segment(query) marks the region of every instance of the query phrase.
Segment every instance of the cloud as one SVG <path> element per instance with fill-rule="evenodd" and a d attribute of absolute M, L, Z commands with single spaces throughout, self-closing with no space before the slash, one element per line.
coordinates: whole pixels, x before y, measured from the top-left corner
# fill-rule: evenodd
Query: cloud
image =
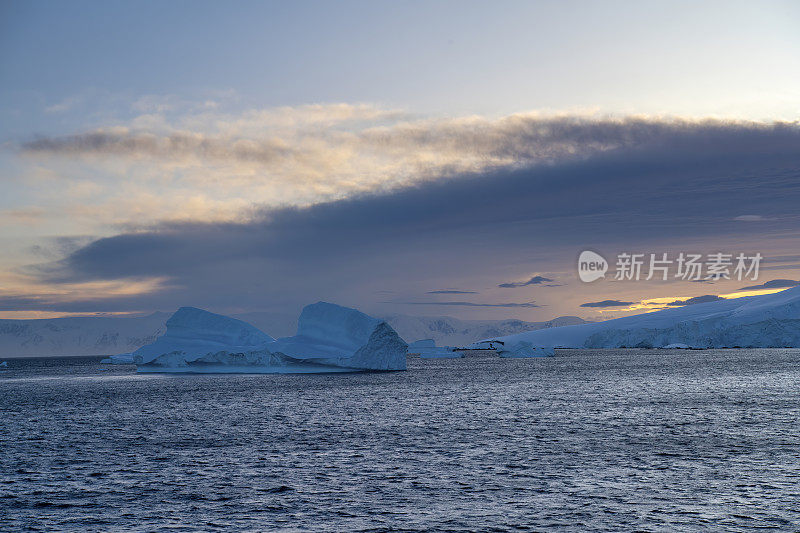
<path fill-rule="evenodd" d="M 73 253 L 90 244 L 96 240 L 96 237 L 84 235 L 85 236 L 75 236 L 51 237 L 46 239 L 40 244 L 33 245 L 28 249 L 31 254 L 45 259 L 56 260 L 62 257 Z"/>
<path fill-rule="evenodd" d="M 444 306 L 473 307 L 486 307 L 509 308 L 532 308 L 541 307 L 534 302 L 512 303 L 479 303 L 460 301 L 450 301 L 446 302 L 401 302 L 400 305 L 421 305 Z"/>
<path fill-rule="evenodd" d="M 770 221 L 775 220 L 774 218 L 770 218 L 759 215 L 741 215 L 734 218 L 735 221 L 751 222 L 755 222 Z"/>
<path fill-rule="evenodd" d="M 580 307 L 596 308 L 615 307 L 620 307 L 632 305 L 635 302 L 627 302 L 615 300 L 606 300 L 602 301 L 594 302 L 589 302 L 581 304 Z"/>
<path fill-rule="evenodd" d="M 23 225 L 28 226 L 42 223 L 47 214 L 47 210 L 40 207 L 31 206 L 18 208 L 0 210 L 0 220 L 9 225 Z"/>
<path fill-rule="evenodd" d="M 515 288 L 527 286 L 532 285 L 537 285 L 549 282 L 553 282 L 552 279 L 537 275 L 531 278 L 527 281 L 519 282 L 510 282 L 499 284 L 498 287 L 503 288 Z M 554 286 L 552 285 L 545 285 L 548 286 Z"/>
<path fill-rule="evenodd" d="M 114 131 L 100 131 L 57 138 L 42 137 L 23 144 L 23 150 L 30 153 L 47 153 L 69 155 L 93 154 L 182 159 L 191 156 L 206 160 L 235 160 L 243 162 L 256 162 L 267 165 L 281 159 L 299 158 L 301 153 L 277 139 L 264 140 L 257 143 L 244 140 L 227 140 L 212 138 L 199 134 L 173 134 L 166 137 L 147 133 L 135 134 L 123 129 Z"/>
<path fill-rule="evenodd" d="M 784 265 L 771 265 L 760 267 L 760 271 L 769 270 L 796 270 L 800 269 L 800 264 L 788 264 Z"/>
<path fill-rule="evenodd" d="M 782 255 L 780 256 L 773 256 L 768 258 L 769 262 L 789 262 L 800 261 L 800 255 Z"/>
<path fill-rule="evenodd" d="M 83 202 L 97 207 L 99 199 L 107 209 L 96 210 L 85 218 L 94 222 L 100 217 L 114 223 L 134 221 L 151 223 L 164 219 L 209 219 L 192 205 L 214 205 L 213 220 L 242 221 L 243 204 L 258 204 L 271 207 L 303 206 L 370 193 L 379 193 L 465 175 L 581 161 L 600 154 L 678 144 L 681 150 L 696 149 L 708 138 L 727 139 L 733 146 L 749 140 L 796 134 L 795 126 L 634 117 L 546 116 L 531 112 L 498 117 L 415 118 L 404 112 L 366 104 L 335 104 L 259 109 L 233 114 L 193 107 L 176 116 L 165 113 L 172 105 L 149 97 L 142 105 L 148 112 L 130 121 L 63 136 L 43 136 L 20 143 L 20 152 L 40 166 L 49 166 L 58 171 L 66 165 L 82 165 L 82 173 L 101 189 Z M 178 197 L 178 202 L 158 201 Z"/>
<path fill-rule="evenodd" d="M 573 262 L 576 251 L 591 246 L 601 248 L 659 245 L 664 242 L 720 243 L 722 239 L 758 242 L 766 246 L 773 235 L 782 235 L 781 250 L 792 246 L 797 221 L 784 215 L 795 213 L 800 194 L 800 132 L 792 125 L 759 126 L 720 123 L 655 126 L 634 121 L 585 123 L 579 120 L 563 122 L 571 137 L 590 145 L 604 138 L 606 125 L 612 141 L 626 131 L 628 147 L 529 166 L 520 158 L 514 166 L 452 174 L 449 179 L 426 179 L 402 187 L 370 189 L 306 205 L 261 206 L 249 210 L 246 217 L 232 221 L 171 221 L 133 227 L 120 234 L 99 239 L 66 253 L 62 258 L 33 266 L 26 270 L 37 283 L 53 285 L 109 280 L 164 278 L 163 289 L 115 297 L 116 310 L 171 309 L 181 304 L 212 308 L 279 309 L 295 313 L 303 304 L 322 299 L 358 306 L 377 305 L 375 291 L 391 289 L 400 294 L 414 294 L 421 280 L 431 285 L 479 286 L 495 284 L 497 265 L 521 265 L 533 271 L 554 272 Z M 760 224 L 723 224 L 748 210 L 781 215 L 767 234 Z M 517 141 L 486 127 L 488 153 L 513 154 Z M 178 210 L 183 197 L 165 195 L 164 204 Z M 411 303 L 411 305 L 481 305 L 467 302 Z M 554 127 L 554 123 L 521 120 L 522 124 Z M 463 135 L 453 140 L 454 146 L 468 146 Z M 442 144 L 442 133 L 433 128 L 430 135 Z M 405 153 L 402 143 L 383 149 Z M 550 305 L 540 300 L 516 305 Z M 385 176 L 375 175 L 373 183 L 385 183 Z M 654 137 L 653 131 L 672 132 Z"/>
<path fill-rule="evenodd" d="M 0 289 L 0 311 L 14 311 L 27 310 L 79 312 L 113 311 L 124 301 L 162 291 L 168 291 L 170 287 L 166 278 L 141 278 L 135 279 L 96 281 L 77 283 L 65 283 L 54 287 L 44 288 L 32 286 L 19 289 L 6 288 Z"/>
<path fill-rule="evenodd" d="M 459 290 L 445 289 L 440 290 L 428 291 L 427 294 L 478 294 L 478 291 L 467 291 Z"/>
<path fill-rule="evenodd" d="M 726 299 L 716 295 L 704 295 L 702 296 L 694 297 L 684 300 L 678 300 L 667 303 L 668 306 L 681 306 L 699 304 L 722 300 Z"/>
<path fill-rule="evenodd" d="M 748 290 L 767 289 L 783 288 L 794 287 L 800 285 L 800 281 L 791 280 L 785 279 L 775 279 L 761 284 L 745 287 L 738 289 L 740 291 Z"/>
<path fill-rule="evenodd" d="M 84 96 L 73 96 L 64 99 L 55 104 L 45 107 L 44 111 L 47 113 L 63 113 L 69 111 L 73 109 L 84 101 Z"/>

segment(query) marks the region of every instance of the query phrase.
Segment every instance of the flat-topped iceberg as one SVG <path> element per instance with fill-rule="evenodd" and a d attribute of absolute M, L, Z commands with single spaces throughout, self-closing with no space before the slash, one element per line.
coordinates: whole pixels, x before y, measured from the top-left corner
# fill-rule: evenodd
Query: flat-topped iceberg
<path fill-rule="evenodd" d="M 607 348 L 640 347 L 649 348 L 672 347 L 707 349 L 712 348 L 800 347 L 800 286 L 772 294 L 728 299 L 674 308 L 601 322 L 537 330 L 509 336 L 487 339 L 482 343 L 503 344 L 497 347 L 502 356 L 504 351 L 516 356 L 560 348 Z"/>
<path fill-rule="evenodd" d="M 463 358 L 463 353 L 455 350 L 455 348 L 450 346 L 436 346 L 434 339 L 423 339 L 410 343 L 408 346 L 408 355 L 417 355 L 422 358 Z"/>
<path fill-rule="evenodd" d="M 276 340 L 251 325 L 239 320 L 186 306 L 178 310 L 166 323 L 166 333 L 151 344 L 144 346 L 133 352 L 132 359 L 140 372 L 220 372 L 283 373 L 347 372 L 369 370 L 406 370 L 406 344 L 386 323 L 353 309 L 322 302 L 305 307 L 299 319 L 297 335 Z"/>
<path fill-rule="evenodd" d="M 100 361 L 101 364 L 134 364 L 133 353 L 126 353 L 122 354 L 112 355 L 105 358 Z"/>
<path fill-rule="evenodd" d="M 546 347 L 536 346 L 522 339 L 515 339 L 509 336 L 483 340 L 469 345 L 469 348 L 481 350 L 494 350 L 500 357 L 509 358 L 542 357 L 554 355 L 554 350 L 550 347 Z"/>
<path fill-rule="evenodd" d="M 436 344 L 434 339 L 421 339 L 416 341 L 415 341 L 408 344 L 408 349 L 409 353 L 418 353 L 414 350 L 420 349 L 435 348 Z"/>
<path fill-rule="evenodd" d="M 509 341 L 497 346 L 496 351 L 500 357 L 513 358 L 537 357 L 554 356 L 554 349 L 551 347 L 534 346 L 532 343 L 521 340 L 519 341 Z"/>

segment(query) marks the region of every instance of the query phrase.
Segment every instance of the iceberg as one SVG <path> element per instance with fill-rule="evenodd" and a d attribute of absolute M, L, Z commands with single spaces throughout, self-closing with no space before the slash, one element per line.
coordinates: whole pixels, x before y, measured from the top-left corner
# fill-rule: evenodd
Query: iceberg
<path fill-rule="evenodd" d="M 434 339 L 423 339 L 410 343 L 408 346 L 408 355 L 417 355 L 422 358 L 463 358 L 463 353 L 455 351 L 455 348 L 450 346 L 443 346 L 437 347 Z"/>
<path fill-rule="evenodd" d="M 698 349 L 719 348 L 800 347 L 800 286 L 773 294 L 727 299 L 652 312 L 601 322 L 537 330 L 483 341 L 495 344 L 502 342 L 501 355 L 504 351 L 515 356 L 525 356 L 531 349 L 576 348 L 658 348 L 678 345 Z"/>
<path fill-rule="evenodd" d="M 305 307 L 298 321 L 297 335 L 277 340 L 243 321 L 191 307 L 182 307 L 167 321 L 165 334 L 152 343 L 132 352 L 132 358 L 139 372 L 268 373 L 293 373 L 348 372 L 370 370 L 405 370 L 407 345 L 386 323 L 353 309 L 322 302 Z M 117 358 L 124 359 L 124 353 Z"/>
<path fill-rule="evenodd" d="M 442 346 L 444 347 L 422 348 L 415 351 L 417 352 L 421 358 L 463 358 L 464 356 L 463 352 L 456 351 L 454 347 L 448 346 Z"/>
<path fill-rule="evenodd" d="M 134 358 L 133 353 L 125 353 L 110 356 L 101 360 L 100 363 L 103 364 L 134 364 Z"/>
<path fill-rule="evenodd" d="M 274 341 L 273 338 L 245 322 L 192 307 L 181 307 L 166 321 L 166 333 L 159 337 L 152 343 L 133 351 L 133 362 L 138 365 L 170 366 L 174 364 L 189 364 L 211 354 L 226 352 L 231 353 L 247 353 L 256 351 Z"/>
<path fill-rule="evenodd" d="M 386 322 L 369 316 L 355 309 L 324 302 L 318 302 L 304 308 L 298 321 L 297 335 L 279 339 L 269 346 L 270 350 L 297 360 L 351 370 L 406 370 L 407 345 Z"/>
<path fill-rule="evenodd" d="M 511 341 L 501 344 L 495 349 L 500 357 L 509 358 L 542 357 L 550 356 L 554 355 L 554 351 L 553 347 L 548 347 L 534 346 L 532 343 L 521 340 L 516 342 Z"/>
<path fill-rule="evenodd" d="M 435 348 L 436 344 L 434 339 L 421 339 L 408 344 L 408 349 L 409 353 L 418 353 L 414 350 L 419 349 Z"/>
<path fill-rule="evenodd" d="M 554 355 L 554 351 L 552 347 L 547 347 L 537 346 L 524 340 L 510 338 L 513 336 L 507 336 L 490 339 L 487 339 L 470 344 L 467 348 L 478 350 L 494 350 L 499 357 L 508 358 L 543 357 Z"/>

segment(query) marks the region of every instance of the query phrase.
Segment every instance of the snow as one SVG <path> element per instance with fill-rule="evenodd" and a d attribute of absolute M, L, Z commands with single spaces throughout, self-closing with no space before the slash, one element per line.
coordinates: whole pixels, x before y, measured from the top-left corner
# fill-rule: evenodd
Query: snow
<path fill-rule="evenodd" d="M 485 340 L 504 342 L 504 349 L 510 353 L 524 353 L 532 348 L 609 348 L 632 347 L 663 347 L 678 343 L 691 348 L 766 347 L 800 347 L 800 286 L 777 293 L 723 300 L 674 308 L 601 322 L 545 329 Z"/>
<path fill-rule="evenodd" d="M 662 347 L 665 349 L 688 349 L 690 348 L 687 344 L 681 343 L 672 343 Z"/>
<path fill-rule="evenodd" d="M 106 355 L 114 353 L 130 352 L 145 344 L 150 343 L 165 332 L 165 322 L 170 314 L 160 312 L 138 317 L 74 317 L 43 319 L 0 319 L 0 354 L 18 357 L 41 356 Z"/>
<path fill-rule="evenodd" d="M 254 327 L 240 320 L 191 307 L 182 307 L 166 322 L 166 333 L 154 342 L 133 352 L 133 359 L 140 372 L 239 372 L 262 373 L 304 373 L 379 370 L 406 370 L 406 344 L 386 323 L 353 309 L 322 302 L 305 307 L 299 319 L 297 335 L 276 340 Z"/>

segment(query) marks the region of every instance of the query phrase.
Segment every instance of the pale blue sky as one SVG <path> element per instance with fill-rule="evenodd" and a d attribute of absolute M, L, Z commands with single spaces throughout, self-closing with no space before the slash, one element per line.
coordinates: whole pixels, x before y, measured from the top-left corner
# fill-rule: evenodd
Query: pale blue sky
<path fill-rule="evenodd" d="M 0 314 L 168 310 L 187 303 L 226 312 L 281 308 L 291 315 L 310 299 L 326 298 L 380 312 L 414 312 L 542 319 L 589 312 L 579 304 L 591 300 L 700 295 L 700 283 L 680 288 L 597 286 L 575 293 L 572 264 L 582 245 L 615 250 L 638 243 L 647 252 L 719 246 L 759 246 L 776 256 L 797 256 L 798 126 L 770 126 L 773 120 L 797 122 L 800 111 L 800 3 L 791 1 L 405 2 L 0 1 L 0 263 Z M 444 287 L 474 290 L 469 305 L 536 303 L 539 307 L 430 306 L 430 291 Z M 499 284 L 536 275 L 559 280 L 559 287 L 498 288 Z M 467 218 L 451 199 L 455 194 L 474 211 Z M 322 259 L 339 262 L 336 270 L 317 271 Z M 475 247 L 492 251 L 493 262 L 474 254 Z M 411 216 L 408 202 L 428 207 Z M 361 255 L 355 264 L 349 260 L 351 247 Z"/>
<path fill-rule="evenodd" d="M 14 133 L 63 131 L 75 126 L 74 121 L 106 113 L 120 114 L 119 101 L 147 95 L 174 95 L 197 99 L 235 91 L 242 106 L 273 106 L 328 102 L 370 102 L 405 108 L 420 113 L 509 113 L 532 109 L 595 108 L 605 112 L 744 115 L 754 118 L 797 115 L 800 101 L 800 4 L 792 1 L 646 2 L 213 2 L 191 1 L 149 2 L 2 2 L 0 17 L 0 92 L 6 127 Z M 76 116 L 41 112 L 58 105 L 76 110 Z M 79 104 L 86 99 L 105 105 L 103 110 Z"/>

